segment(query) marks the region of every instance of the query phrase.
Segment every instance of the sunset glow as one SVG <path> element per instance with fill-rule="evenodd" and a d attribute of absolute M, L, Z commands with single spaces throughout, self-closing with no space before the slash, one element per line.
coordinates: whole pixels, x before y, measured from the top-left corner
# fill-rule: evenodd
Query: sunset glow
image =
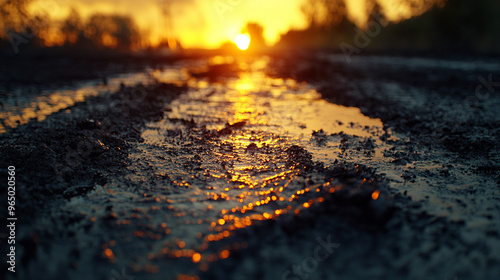
<path fill-rule="evenodd" d="M 84 21 L 96 14 L 130 16 L 136 24 L 141 35 L 140 41 L 142 46 L 155 46 L 170 39 L 175 38 L 185 48 L 217 48 L 236 37 L 247 23 L 254 22 L 264 27 L 263 34 L 266 43 L 271 46 L 277 43 L 282 35 L 293 29 L 303 29 L 308 26 L 308 22 L 302 11 L 302 7 L 307 6 L 308 0 L 275 0 L 271 1 L 257 0 L 248 1 L 244 0 L 147 0 L 140 2 L 129 0 L 116 1 L 110 0 L 80 0 L 70 1 L 48 0 L 34 0 L 29 9 L 31 13 L 47 16 L 56 24 L 64 22 L 73 8 Z M 410 11 L 406 2 L 401 0 L 377 0 L 388 19 L 396 21 L 411 17 L 414 12 Z M 346 0 L 347 15 L 352 21 L 361 26 L 366 22 L 366 7 L 367 0 Z M 61 44 L 62 36 L 52 26 L 44 35 L 45 40 L 50 44 Z M 442 0 L 435 0 L 431 2 L 442 2 Z M 275 14 L 279 10 L 279 17 Z"/>

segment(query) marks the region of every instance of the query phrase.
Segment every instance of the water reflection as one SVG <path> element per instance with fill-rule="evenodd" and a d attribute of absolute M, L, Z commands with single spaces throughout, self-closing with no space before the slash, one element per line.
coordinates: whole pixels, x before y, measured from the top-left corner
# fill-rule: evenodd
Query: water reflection
<path fill-rule="evenodd" d="M 155 185 L 155 190 L 168 192 L 168 204 L 175 213 L 167 218 L 167 224 L 175 224 L 165 239 L 170 240 L 156 256 L 189 258 L 203 268 L 207 263 L 229 257 L 232 250 L 226 249 L 216 252 L 207 250 L 211 243 L 224 240 L 232 236 L 234 232 L 266 220 L 276 219 L 282 215 L 297 215 L 302 211 L 325 201 L 326 196 L 343 187 L 307 171 L 314 160 L 329 164 L 338 157 L 340 143 L 335 138 L 329 139 L 330 135 L 347 134 L 361 137 L 378 137 L 384 133 L 382 121 L 364 116 L 358 108 L 350 108 L 332 104 L 322 99 L 312 86 L 289 79 L 272 78 L 266 75 L 267 58 L 251 61 L 245 60 L 237 61 L 232 58 L 219 57 L 208 60 L 203 69 L 209 71 L 211 64 L 236 63 L 241 70 L 238 78 L 227 77 L 217 81 L 209 81 L 206 77 L 189 78 L 190 91 L 170 104 L 165 119 L 157 123 L 151 123 L 143 133 L 145 141 L 138 152 L 130 156 L 133 162 L 145 163 L 157 172 L 168 175 L 175 187 L 171 189 L 163 185 Z M 315 139 L 319 133 L 324 135 L 326 140 L 320 146 Z M 245 242 L 231 245 L 238 248 L 246 246 Z M 136 165 L 134 173 L 140 173 L 142 168 Z M 313 154 L 313 158 L 308 157 L 306 150 Z"/>
<path fill-rule="evenodd" d="M 155 244 L 150 247 L 135 248 L 136 244 L 128 245 L 144 255 L 130 265 L 134 270 L 155 273 L 161 268 L 154 266 L 166 259 L 181 259 L 195 265 L 201 271 L 207 271 L 211 262 L 232 257 L 233 251 L 248 247 L 246 240 L 237 240 L 237 232 L 270 220 L 279 220 L 286 216 L 300 215 L 327 201 L 328 196 L 344 188 L 322 174 L 310 171 L 317 161 L 327 165 L 342 156 L 342 139 L 346 134 L 363 140 L 369 137 L 375 139 L 384 133 L 382 121 L 364 116 L 359 109 L 340 106 L 324 101 L 313 86 L 290 79 L 271 78 L 265 74 L 268 58 L 255 60 L 215 57 L 207 60 L 183 61 L 164 69 L 151 72 L 152 77 L 164 82 L 190 85 L 188 92 L 169 104 L 162 121 L 147 124 L 142 134 L 145 141 L 134 146 L 129 155 L 129 163 L 124 178 L 110 178 L 110 182 L 69 205 L 75 211 L 89 217 L 91 224 L 111 220 L 117 230 L 116 241 L 111 240 L 102 246 L 102 257 L 112 262 L 125 262 L 118 248 L 131 240 L 142 240 L 138 244 Z M 107 86 L 92 85 L 71 91 L 61 91 L 40 96 L 37 100 L 14 106 L 2 115 L 3 120 L 11 119 L 13 115 L 20 116 L 20 125 L 34 116 L 42 118 L 93 95 L 106 94 L 119 87 L 122 82 L 132 84 L 150 81 L 150 73 L 137 73 L 110 79 Z M 237 69 L 230 75 L 214 76 L 205 72 Z M 103 198 L 113 204 L 112 210 L 101 207 Z M 383 147 L 375 142 L 375 154 L 369 157 L 377 157 Z M 378 199 L 379 193 L 373 192 L 372 199 Z M 132 191 L 124 186 L 135 186 Z"/>
<path fill-rule="evenodd" d="M 150 73 L 147 72 L 143 73 L 134 73 L 114 75 L 106 80 L 106 86 L 100 81 L 89 81 L 81 82 L 72 88 L 62 89 L 54 91 L 50 90 L 43 91 L 35 95 L 27 94 L 25 88 L 18 88 L 1 99 L 2 109 L 0 112 L 0 133 L 5 133 L 8 129 L 23 125 L 32 120 L 40 122 L 44 120 L 52 114 L 71 107 L 76 103 L 81 102 L 90 97 L 112 93 L 118 91 L 121 85 L 132 86 L 139 83 L 146 84 L 153 82 Z"/>

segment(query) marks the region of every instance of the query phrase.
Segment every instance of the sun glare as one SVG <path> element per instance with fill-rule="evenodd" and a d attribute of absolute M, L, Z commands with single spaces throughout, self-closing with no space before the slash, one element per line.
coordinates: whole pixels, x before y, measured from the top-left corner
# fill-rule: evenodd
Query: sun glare
<path fill-rule="evenodd" d="M 249 35 L 245 34 L 240 34 L 236 36 L 235 41 L 236 44 L 239 49 L 244 50 L 248 49 L 251 40 Z"/>

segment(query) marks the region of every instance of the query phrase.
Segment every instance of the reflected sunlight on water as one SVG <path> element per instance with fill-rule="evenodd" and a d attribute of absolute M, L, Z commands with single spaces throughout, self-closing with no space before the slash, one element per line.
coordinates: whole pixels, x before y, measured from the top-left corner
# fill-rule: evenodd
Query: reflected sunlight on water
<path fill-rule="evenodd" d="M 139 175 L 144 169 L 141 165 L 150 166 L 151 170 L 168 177 L 176 187 L 165 196 L 168 206 L 175 214 L 165 218 L 170 230 L 168 240 L 173 240 L 157 254 L 190 258 L 197 264 L 225 258 L 231 252 L 205 253 L 210 243 L 226 239 L 236 230 L 251 226 L 260 221 L 274 219 L 285 214 L 297 215 L 302 210 L 325 201 L 325 195 L 342 188 L 318 175 L 310 174 L 306 171 L 315 160 L 328 165 L 338 158 L 340 142 L 335 140 L 326 140 L 320 146 L 314 137 L 346 134 L 361 137 L 377 137 L 383 134 L 383 123 L 378 119 L 372 119 L 362 114 L 359 109 L 336 105 L 321 99 L 321 95 L 310 85 L 289 79 L 272 78 L 266 75 L 267 58 L 260 59 L 254 62 L 220 57 L 208 60 L 206 70 L 212 64 L 237 63 L 242 71 L 237 78 L 229 77 L 212 83 L 206 78 L 190 78 L 188 82 L 191 86 L 188 92 L 172 102 L 167 109 L 166 118 L 158 123 L 150 123 L 142 135 L 145 141 L 130 158 L 139 165 L 130 168 Z M 175 240 L 182 240 L 190 250 L 178 248 Z M 381 149 L 376 148 L 376 156 L 381 156 Z M 133 180 L 140 180 L 136 175 L 129 177 Z M 159 185 L 154 188 L 162 191 L 163 186 Z M 313 154 L 311 159 L 306 150 Z"/>
<path fill-rule="evenodd" d="M 129 233 L 132 240 L 145 239 L 159 242 L 148 253 L 146 262 L 132 265 L 134 269 L 154 272 L 159 270 L 148 262 L 168 258 L 180 258 L 198 266 L 200 271 L 206 271 L 210 262 L 230 257 L 233 251 L 247 247 L 247 242 L 232 239 L 237 231 L 255 227 L 267 220 L 277 220 L 281 216 L 295 216 L 308 211 L 327 200 L 330 195 L 344 188 L 335 179 L 317 171 L 339 159 L 348 160 L 350 156 L 344 153 L 343 142 L 346 135 L 357 141 L 373 140 L 373 153 L 362 158 L 367 162 L 380 159 L 386 146 L 377 140 L 384 133 L 382 120 L 367 117 L 357 108 L 341 106 L 324 101 L 312 85 L 289 79 L 273 78 L 266 74 L 269 58 L 253 60 L 248 58 L 215 57 L 205 60 L 183 61 L 150 72 L 122 75 L 109 79 L 107 86 L 89 84 L 76 90 L 61 91 L 40 95 L 37 99 L 12 105 L 2 116 L 2 120 L 23 124 L 33 117 L 39 121 L 59 110 L 68 108 L 90 96 L 118 91 L 121 83 L 128 85 L 151 82 L 151 77 L 163 82 L 189 86 L 188 91 L 171 102 L 165 109 L 165 117 L 162 121 L 148 123 L 142 133 L 145 142 L 133 144 L 124 177 L 112 180 L 73 205 L 88 216 L 91 222 L 97 222 L 95 213 L 103 210 L 99 201 L 104 197 L 113 203 L 113 217 L 117 227 Z M 114 262 L 119 254 L 111 244 L 102 247 L 102 256 Z M 210 246 L 219 242 L 231 243 L 226 246 Z M 377 200 L 379 194 L 370 192 L 371 199 Z M 135 186 L 139 189 L 128 189 L 123 186 Z M 144 218 L 149 226 L 144 226 Z"/>
<path fill-rule="evenodd" d="M 153 81 L 148 73 L 131 73 L 112 76 L 106 80 L 106 85 L 99 84 L 102 82 L 93 81 L 81 82 L 72 89 L 63 89 L 55 91 L 43 91 L 35 96 L 26 94 L 22 88 L 8 94 L 5 98 L 1 100 L 3 107 L 0 113 L 0 133 L 4 133 L 10 128 L 14 128 L 19 125 L 23 125 L 32 120 L 40 122 L 46 119 L 49 115 L 71 107 L 76 103 L 81 102 L 90 97 L 112 93 L 118 91 L 122 83 L 124 86 L 132 86 L 140 83 L 147 84 Z"/>

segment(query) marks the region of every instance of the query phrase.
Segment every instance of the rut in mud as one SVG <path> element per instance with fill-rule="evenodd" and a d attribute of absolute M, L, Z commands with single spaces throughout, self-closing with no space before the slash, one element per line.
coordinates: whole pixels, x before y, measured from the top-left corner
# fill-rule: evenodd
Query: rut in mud
<path fill-rule="evenodd" d="M 48 278 L 109 279 L 123 273 L 145 279 L 184 277 L 258 279 L 294 279 L 293 265 L 306 266 L 307 276 L 325 278 L 380 277 L 412 275 L 411 280 L 433 275 L 434 280 L 469 274 L 470 265 L 490 266 L 500 261 L 486 245 L 495 247 L 498 232 L 494 221 L 485 222 L 489 232 L 485 242 L 476 247 L 474 241 L 484 236 L 469 224 L 479 213 L 458 220 L 455 212 L 451 220 L 441 217 L 448 201 L 455 199 L 455 193 L 434 197 L 435 190 L 417 180 L 424 176 L 444 189 L 443 179 L 459 181 L 465 176 L 440 166 L 453 160 L 439 147 L 415 144 L 396 123 L 397 133 L 381 121 L 387 116 L 373 109 L 367 113 L 381 116 L 382 120 L 364 115 L 359 108 L 337 105 L 323 99 L 332 88 L 345 86 L 341 80 L 355 70 L 345 66 L 338 67 L 335 86 L 319 75 L 323 86 L 288 78 L 287 68 L 266 57 L 258 58 L 213 57 L 208 59 L 188 60 L 138 73 L 109 78 L 106 85 L 85 86 L 81 90 L 57 92 L 18 104 L 1 115 L 5 132 L 0 139 L 4 147 L 2 162 L 19 166 L 23 188 L 19 193 L 24 217 L 32 222 L 22 224 L 19 237 L 23 248 L 20 256 L 26 277 L 44 273 Z M 335 242 L 335 249 L 312 270 L 303 262 L 312 255 L 317 245 L 325 240 Z M 499 194 L 494 194 L 486 204 L 453 208 L 463 215 L 467 210 L 490 206 Z M 430 193 L 436 205 L 424 206 Z M 40 259 L 52 259 L 52 265 L 45 266 Z M 357 102 L 342 98 L 342 103 Z M 363 80 L 360 87 L 371 85 Z M 490 183 L 494 177 L 483 177 Z M 463 162 L 455 168 L 465 168 Z"/>

